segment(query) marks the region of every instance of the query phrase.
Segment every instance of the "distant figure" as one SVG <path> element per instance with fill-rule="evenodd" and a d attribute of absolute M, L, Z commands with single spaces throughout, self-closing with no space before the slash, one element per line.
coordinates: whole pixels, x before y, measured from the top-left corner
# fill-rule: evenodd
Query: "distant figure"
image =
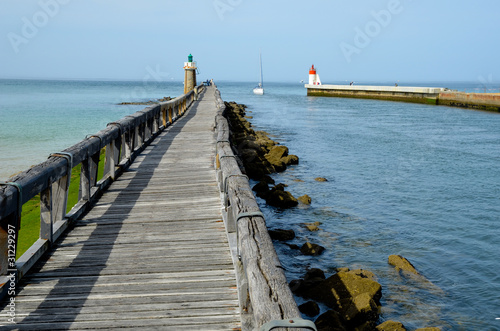
<path fill-rule="evenodd" d="M 398 83 L 395 83 L 395 87 L 398 87 Z"/>
<path fill-rule="evenodd" d="M 350 83 L 350 86 L 354 85 L 353 84 L 352 80 Z"/>

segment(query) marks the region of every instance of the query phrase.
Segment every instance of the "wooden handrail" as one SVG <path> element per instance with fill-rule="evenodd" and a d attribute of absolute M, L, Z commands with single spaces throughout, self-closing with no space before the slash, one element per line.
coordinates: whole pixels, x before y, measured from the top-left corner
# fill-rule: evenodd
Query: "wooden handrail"
<path fill-rule="evenodd" d="M 216 104 L 219 110 L 215 119 L 217 133 L 216 160 L 217 176 L 224 199 L 225 212 L 223 213 L 227 231 L 231 233 L 236 233 L 236 242 L 239 262 L 243 271 L 243 280 L 239 280 L 240 304 L 244 314 L 251 315 L 250 318 L 242 318 L 250 323 L 242 329 L 256 329 L 271 321 L 280 320 L 300 319 L 301 315 L 288 284 L 271 239 L 268 233 L 265 221 L 250 187 L 248 178 L 243 175 L 238 164 L 238 159 L 234 154 L 229 141 L 230 137 L 230 131 L 227 119 L 223 115 L 225 108 L 224 103 L 220 96 L 220 92 L 216 89 Z"/>
<path fill-rule="evenodd" d="M 181 116 L 204 88 L 202 84 L 192 91 L 175 99 L 151 106 L 111 123 L 101 131 L 58 153 L 51 155 L 48 160 L 18 174 L 10 180 L 13 185 L 0 185 L 0 285 L 0 298 L 6 294 L 13 274 L 18 281 L 35 263 L 68 226 L 70 222 L 75 220 L 83 214 L 100 193 L 104 190 L 132 163 L 135 158 L 157 135 Z M 17 241 L 19 233 L 19 206 L 27 202 L 40 193 L 40 216 L 41 228 L 40 239 L 31 246 L 25 254 L 15 261 Z M 80 164 L 81 164 L 79 202 L 67 214 L 67 199 L 71 169 Z M 97 182 L 97 171 L 99 163 L 100 153 L 103 148 L 106 148 L 105 170 L 102 179 Z"/>

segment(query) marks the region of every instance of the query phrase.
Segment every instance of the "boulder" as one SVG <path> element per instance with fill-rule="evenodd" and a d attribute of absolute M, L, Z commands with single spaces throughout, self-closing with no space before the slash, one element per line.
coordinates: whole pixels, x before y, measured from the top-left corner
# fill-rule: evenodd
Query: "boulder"
<path fill-rule="evenodd" d="M 324 271 L 318 268 L 310 268 L 306 273 L 304 277 L 304 280 L 318 279 L 322 280 L 326 279 L 324 272 Z"/>
<path fill-rule="evenodd" d="M 272 206 L 282 208 L 289 208 L 294 207 L 298 205 L 298 201 L 291 193 L 286 191 L 280 186 L 271 189 L 266 197 L 266 203 Z"/>
<path fill-rule="evenodd" d="M 271 147 L 271 148 L 268 153 L 264 156 L 269 163 L 274 167 L 277 172 L 281 172 L 285 170 L 286 170 L 286 163 L 284 159 L 283 158 L 287 156 L 288 156 L 288 148 L 285 146 L 279 145 L 278 145 Z"/>
<path fill-rule="evenodd" d="M 300 247 L 298 245 L 294 244 L 289 244 L 285 243 L 285 246 L 286 244 L 289 248 L 297 250 L 300 250 Z"/>
<path fill-rule="evenodd" d="M 298 198 L 298 201 L 306 205 L 310 205 L 312 201 L 312 199 L 307 195 L 308 194 L 304 195 Z"/>
<path fill-rule="evenodd" d="M 306 274 L 303 279 L 296 280 L 292 280 L 289 285 L 292 292 L 300 296 L 307 297 L 307 293 L 313 288 L 317 286 L 322 283 L 325 279 L 324 273 L 321 269 L 313 268 L 306 272 Z"/>
<path fill-rule="evenodd" d="M 315 181 L 322 182 L 327 182 L 328 180 L 326 178 L 322 177 L 319 177 L 315 178 Z"/>
<path fill-rule="evenodd" d="M 324 247 L 317 244 L 309 243 L 311 242 L 306 242 L 301 248 L 300 250 L 302 254 L 306 255 L 310 255 L 315 256 L 320 255 L 325 249 Z"/>
<path fill-rule="evenodd" d="M 240 157 L 244 164 L 248 164 L 253 162 L 254 160 L 258 159 L 259 156 L 257 151 L 253 149 L 247 149 L 249 148 L 245 149 L 242 149 L 239 153 Z"/>
<path fill-rule="evenodd" d="M 274 190 L 285 191 L 285 188 L 289 186 L 283 183 L 279 183 L 277 184 L 273 187 Z"/>
<path fill-rule="evenodd" d="M 295 165 L 299 164 L 299 160 L 298 156 L 294 155 L 289 155 L 282 158 L 283 162 L 288 166 L 289 165 Z"/>
<path fill-rule="evenodd" d="M 320 313 L 320 309 L 318 304 L 316 302 L 312 301 L 309 301 L 303 304 L 298 307 L 300 312 L 310 317 L 312 317 L 316 316 Z"/>
<path fill-rule="evenodd" d="M 252 162 L 246 162 L 244 165 L 246 173 L 249 177 L 256 180 L 260 180 L 265 177 L 265 176 L 275 172 L 274 168 L 264 159 L 259 156 L 258 157 L 252 160 Z"/>
<path fill-rule="evenodd" d="M 339 313 L 341 318 L 351 327 L 358 326 L 368 322 L 370 325 L 378 319 L 380 307 L 380 300 L 382 293 L 380 284 L 369 277 L 371 273 L 366 273 L 360 270 L 354 271 L 342 271 L 313 286 L 306 292 L 301 292 L 304 297 L 326 304 L 328 307 L 335 308 Z"/>
<path fill-rule="evenodd" d="M 416 275 L 420 275 L 420 274 L 416 269 L 407 259 L 400 255 L 390 255 L 388 259 L 388 263 L 396 268 L 396 270 L 411 273 Z"/>
<path fill-rule="evenodd" d="M 375 327 L 377 328 L 374 328 L 378 331 L 405 331 L 407 330 L 402 323 L 389 320 Z"/>
<path fill-rule="evenodd" d="M 291 240 L 295 238 L 295 232 L 292 230 L 280 229 L 277 229 L 273 230 L 268 230 L 269 236 L 270 234 L 271 239 L 275 240 L 284 241 Z"/>
<path fill-rule="evenodd" d="M 256 194 L 257 196 L 262 198 L 265 199 L 270 190 L 269 187 L 268 183 L 267 183 L 264 181 L 260 181 L 260 182 L 253 186 L 252 190 L 257 193 Z"/>
<path fill-rule="evenodd" d="M 304 223 L 304 225 L 309 231 L 313 232 L 318 231 L 320 230 L 319 225 L 322 223 L 318 222 L 313 222 L 315 223 Z"/>
<path fill-rule="evenodd" d="M 344 328 L 342 320 L 339 315 L 338 313 L 333 310 L 329 310 L 321 315 L 315 320 L 315 324 L 316 326 L 318 331 L 346 331 L 346 328 Z"/>
<path fill-rule="evenodd" d="M 274 185 L 275 183 L 274 179 L 272 179 L 269 175 L 265 175 L 264 177 L 263 175 L 262 181 L 263 181 L 269 184 L 270 185 Z"/>

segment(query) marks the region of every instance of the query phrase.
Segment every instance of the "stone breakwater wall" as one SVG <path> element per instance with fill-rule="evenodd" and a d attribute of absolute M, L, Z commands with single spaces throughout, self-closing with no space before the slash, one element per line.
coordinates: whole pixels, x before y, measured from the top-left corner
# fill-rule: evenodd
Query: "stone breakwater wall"
<path fill-rule="evenodd" d="M 445 91 L 445 88 L 414 87 L 386 86 L 364 86 L 334 85 L 311 85 L 307 84 L 306 87 L 308 96 L 318 96 L 337 97 L 352 98 L 373 99 L 419 103 L 432 104 L 436 104 L 440 93 Z"/>
<path fill-rule="evenodd" d="M 348 98 L 374 99 L 428 104 L 450 106 L 492 111 L 500 112 L 500 93 L 470 93 L 451 91 L 445 88 L 389 86 L 358 86 L 336 85 L 312 85 L 306 84 L 307 92 L 307 96 L 339 97 Z"/>
<path fill-rule="evenodd" d="M 453 92 L 444 92 L 439 94 L 438 103 L 439 105 L 443 105 L 476 109 L 493 111 L 500 112 L 500 93 L 475 93 Z"/>

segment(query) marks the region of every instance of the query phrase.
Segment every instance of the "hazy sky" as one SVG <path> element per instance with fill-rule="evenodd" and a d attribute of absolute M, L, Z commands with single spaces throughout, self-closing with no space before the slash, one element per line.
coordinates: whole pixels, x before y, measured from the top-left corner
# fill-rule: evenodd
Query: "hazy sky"
<path fill-rule="evenodd" d="M 324 84 L 350 81 L 469 81 L 481 83 L 500 80 L 499 56 L 500 52 L 500 0 L 465 1 L 461 0 L 301 0 L 175 0 L 0 0 L 0 78 L 126 79 L 141 80 L 145 78 L 163 80 L 183 80 L 183 63 L 191 52 L 198 63 L 201 79 L 212 78 L 216 80 L 257 81 L 259 74 L 259 48 L 262 52 L 265 81 L 307 81 L 308 69 L 314 63 Z"/>

